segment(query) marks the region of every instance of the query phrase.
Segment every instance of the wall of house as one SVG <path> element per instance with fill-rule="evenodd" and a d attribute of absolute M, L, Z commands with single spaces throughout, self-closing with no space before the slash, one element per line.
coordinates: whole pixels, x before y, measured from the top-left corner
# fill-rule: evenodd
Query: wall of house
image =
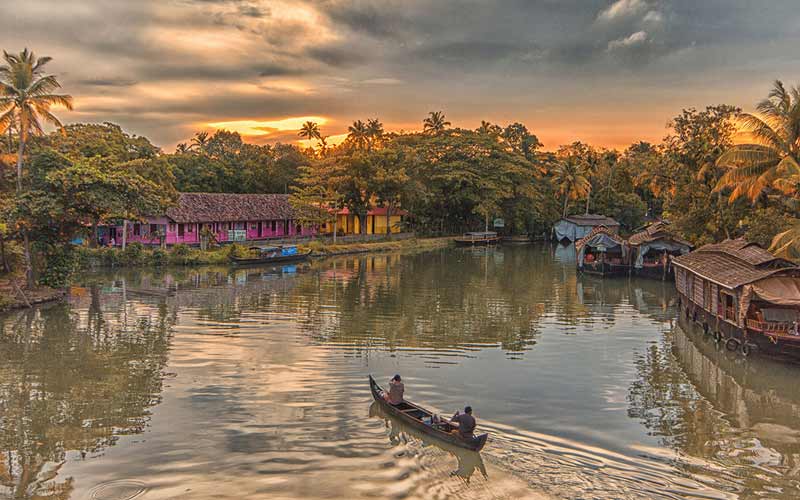
<path fill-rule="evenodd" d="M 204 226 L 214 232 L 218 242 L 249 241 L 288 237 L 298 237 L 313 236 L 315 232 L 314 228 L 300 226 L 296 221 L 288 220 L 262 221 L 259 229 L 259 221 L 204 223 L 175 223 L 163 217 L 148 218 L 146 223 L 138 223 L 128 222 L 127 227 L 127 243 L 137 242 L 147 245 L 160 245 L 160 238 L 157 233 L 159 229 L 165 231 L 165 244 L 170 245 L 181 244 L 196 245 L 200 243 L 200 234 Z M 122 246 L 122 225 L 115 226 L 116 234 L 114 241 L 115 246 Z M 242 240 L 237 240 L 234 231 L 243 236 Z"/>

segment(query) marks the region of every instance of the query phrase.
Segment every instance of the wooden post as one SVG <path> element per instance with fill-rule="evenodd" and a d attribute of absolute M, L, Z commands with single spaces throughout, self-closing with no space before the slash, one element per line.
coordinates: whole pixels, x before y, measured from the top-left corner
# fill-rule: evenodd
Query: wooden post
<path fill-rule="evenodd" d="M 335 214 L 334 218 L 333 227 L 333 243 L 335 246 L 337 239 L 337 235 L 338 227 L 337 229 L 338 219 L 338 214 Z"/>
<path fill-rule="evenodd" d="M 127 220 L 123 218 L 122 244 L 122 250 L 126 250 L 127 238 Z"/>

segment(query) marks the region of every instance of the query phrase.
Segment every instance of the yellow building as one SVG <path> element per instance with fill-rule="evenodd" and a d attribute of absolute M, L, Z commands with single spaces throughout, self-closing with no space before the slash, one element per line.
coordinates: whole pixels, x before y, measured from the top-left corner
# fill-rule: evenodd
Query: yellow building
<path fill-rule="evenodd" d="M 366 234 L 387 234 L 387 207 L 376 207 L 369 210 L 366 219 Z M 352 213 L 346 207 L 337 213 L 336 231 L 341 235 L 361 234 L 360 220 L 358 216 Z M 402 232 L 401 224 L 407 212 L 400 209 L 396 209 L 389 218 L 389 224 L 392 234 Z M 333 234 L 334 223 L 326 223 L 321 229 L 321 234 Z"/>

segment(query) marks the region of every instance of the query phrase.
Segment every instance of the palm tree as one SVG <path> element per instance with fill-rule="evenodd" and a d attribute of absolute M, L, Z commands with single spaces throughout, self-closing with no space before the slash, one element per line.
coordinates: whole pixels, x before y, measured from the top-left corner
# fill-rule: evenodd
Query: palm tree
<path fill-rule="evenodd" d="M 423 132 L 433 135 L 437 135 L 446 129 L 446 127 L 451 125 L 451 122 L 447 121 L 443 112 L 441 111 L 436 111 L 432 112 L 429 112 L 429 116 L 423 120 Z"/>
<path fill-rule="evenodd" d="M 348 135 L 347 139 L 354 144 L 357 148 L 362 149 L 366 148 L 369 143 L 369 132 L 368 127 L 362 120 L 358 120 L 348 127 Z"/>
<path fill-rule="evenodd" d="M 210 140 L 208 132 L 203 131 L 195 134 L 195 136 L 191 139 L 191 143 L 189 149 L 196 149 L 201 152 L 205 152 Z"/>
<path fill-rule="evenodd" d="M 366 128 L 368 139 L 368 149 L 371 149 L 372 146 L 380 142 L 383 137 L 384 133 L 384 127 L 378 118 L 373 119 L 368 119 L 367 122 Z"/>
<path fill-rule="evenodd" d="M 756 105 L 756 113 L 740 113 L 737 117 L 741 131 L 749 135 L 751 143 L 734 145 L 717 159 L 716 165 L 727 169 L 716 184 L 715 191 L 731 188 L 730 201 L 744 196 L 754 203 L 763 193 L 773 190 L 794 199 L 800 194 L 800 89 L 796 86 L 787 90 L 781 81 L 776 81 L 767 98 Z M 800 247 L 800 223 L 789 230 L 777 235 L 770 249 L 788 257 Z"/>
<path fill-rule="evenodd" d="M 191 149 L 192 148 L 185 143 L 178 143 L 176 147 L 176 153 L 181 154 L 189 153 Z"/>
<path fill-rule="evenodd" d="M 72 110 L 72 98 L 68 95 L 52 93 L 61 86 L 55 76 L 43 74 L 43 68 L 53 58 L 47 57 L 38 58 L 26 48 L 18 54 L 3 53 L 6 64 L 0 67 L 0 135 L 13 125 L 18 135 L 18 145 L 16 166 L 17 174 L 17 193 L 22 193 L 22 170 L 26 144 L 31 135 L 44 135 L 42 122 L 50 123 L 61 129 L 62 124 L 50 110 L 52 105 L 59 105 Z M 30 250 L 30 244 L 27 231 L 23 231 L 26 273 L 26 280 L 29 287 L 34 286 Z"/>
<path fill-rule="evenodd" d="M 579 199 L 588 195 L 591 188 L 591 184 L 588 178 L 585 167 L 580 163 L 568 159 L 558 163 L 553 172 L 553 181 L 559 194 L 564 196 L 563 215 L 566 218 L 569 200 Z"/>
<path fill-rule="evenodd" d="M 308 140 L 315 140 L 319 141 L 322 146 L 323 151 L 327 143 L 326 141 L 322 136 L 318 123 L 310 121 L 306 121 L 301 127 L 297 135 Z"/>

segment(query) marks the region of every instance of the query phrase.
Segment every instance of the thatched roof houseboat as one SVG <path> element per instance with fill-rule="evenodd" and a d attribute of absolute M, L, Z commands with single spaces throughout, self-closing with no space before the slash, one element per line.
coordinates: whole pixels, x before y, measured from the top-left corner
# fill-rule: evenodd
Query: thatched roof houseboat
<path fill-rule="evenodd" d="M 575 244 L 577 255 L 577 266 L 579 271 L 600 276 L 617 276 L 626 275 L 630 273 L 629 254 L 625 241 L 612 229 L 599 225 L 584 237 L 578 240 Z"/>
<path fill-rule="evenodd" d="M 755 346 L 764 351 L 800 356 L 800 267 L 789 261 L 777 257 L 756 244 L 739 239 L 704 246 L 690 253 L 672 259 L 675 270 L 675 281 L 683 314 L 695 321 L 720 341 L 724 340 L 730 350 L 738 349 L 747 356 Z"/>
<path fill-rule="evenodd" d="M 588 235 L 595 227 L 602 226 L 606 227 L 610 232 L 617 233 L 619 229 L 620 224 L 612 218 L 603 215 L 589 214 L 584 214 L 580 215 L 573 215 L 565 217 L 556 222 L 553 228 L 556 240 L 560 242 L 565 241 L 574 242 Z"/>
<path fill-rule="evenodd" d="M 640 276 L 664 280 L 673 276 L 673 268 L 670 263 L 670 258 L 689 253 L 693 247 L 691 243 L 678 237 L 670 231 L 669 223 L 665 221 L 658 221 L 649 225 L 643 230 L 632 235 L 627 241 L 631 251 L 631 259 L 634 273 Z"/>

